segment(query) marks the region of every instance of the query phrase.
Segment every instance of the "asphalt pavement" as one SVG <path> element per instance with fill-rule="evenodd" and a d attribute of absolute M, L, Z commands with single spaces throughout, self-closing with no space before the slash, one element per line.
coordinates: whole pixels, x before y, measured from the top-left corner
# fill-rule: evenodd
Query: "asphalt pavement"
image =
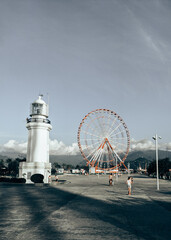
<path fill-rule="evenodd" d="M 156 179 L 147 177 L 143 175 L 132 175 L 134 180 L 132 191 L 132 195 L 128 197 L 126 184 L 127 174 L 120 176 L 117 183 L 116 178 L 113 186 L 108 186 L 108 175 L 103 175 L 97 176 L 67 175 L 59 176 L 60 183 L 53 182 L 49 185 L 37 186 L 33 184 L 18 184 L 0 183 L 0 240 L 7 240 L 76 240 L 125 239 L 147 239 L 151 240 L 156 239 L 160 240 L 171 239 L 171 181 L 164 180 L 160 180 L 160 190 L 156 191 Z"/>

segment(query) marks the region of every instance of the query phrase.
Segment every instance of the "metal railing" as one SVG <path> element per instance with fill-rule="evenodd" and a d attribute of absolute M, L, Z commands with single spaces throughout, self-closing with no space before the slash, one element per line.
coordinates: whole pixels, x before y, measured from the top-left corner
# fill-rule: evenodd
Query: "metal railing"
<path fill-rule="evenodd" d="M 35 118 L 28 118 L 26 119 L 27 123 L 34 122 L 45 122 L 43 123 L 51 124 L 50 120 L 49 119 Z"/>

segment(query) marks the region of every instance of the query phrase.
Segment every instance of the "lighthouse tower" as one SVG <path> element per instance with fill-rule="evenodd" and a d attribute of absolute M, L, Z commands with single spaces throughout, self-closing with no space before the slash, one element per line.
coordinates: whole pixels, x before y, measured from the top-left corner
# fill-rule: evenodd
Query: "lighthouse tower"
<path fill-rule="evenodd" d="M 27 155 L 26 162 L 22 162 L 20 163 L 19 172 L 19 177 L 22 177 L 26 179 L 26 183 L 32 183 L 30 179 L 33 174 L 42 174 L 44 177 L 44 183 L 48 183 L 48 179 L 50 174 L 51 174 L 51 163 L 49 163 L 49 132 L 52 128 L 52 127 L 49 120 L 48 119 L 48 106 L 42 99 L 42 95 L 40 95 L 38 99 L 31 104 L 30 118 L 27 118 L 27 122 L 26 127 L 28 130 L 28 136 Z"/>

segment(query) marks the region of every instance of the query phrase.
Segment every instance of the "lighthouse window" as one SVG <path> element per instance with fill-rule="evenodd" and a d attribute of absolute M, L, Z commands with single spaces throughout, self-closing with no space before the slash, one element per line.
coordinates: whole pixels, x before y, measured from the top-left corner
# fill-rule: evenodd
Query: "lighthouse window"
<path fill-rule="evenodd" d="M 32 105 L 32 110 L 33 114 L 41 114 L 42 113 L 43 105 L 44 104 L 40 104 L 36 103 Z"/>

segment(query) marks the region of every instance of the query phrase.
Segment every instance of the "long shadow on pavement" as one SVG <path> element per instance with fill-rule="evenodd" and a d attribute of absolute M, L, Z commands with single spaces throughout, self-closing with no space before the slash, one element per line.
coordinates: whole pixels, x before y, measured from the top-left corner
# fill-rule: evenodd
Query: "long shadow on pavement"
<path fill-rule="evenodd" d="M 38 240 L 65 239 L 65 231 L 61 231 L 61 229 L 48 220 L 49 216 L 53 213 L 64 207 L 69 210 L 76 215 L 80 215 L 81 219 L 85 218 L 93 222 L 100 221 L 98 232 L 95 231 L 96 240 L 98 237 L 106 237 L 111 233 L 115 234 L 116 239 L 123 239 L 118 237 L 122 235 L 122 231 L 132 235 L 137 239 L 170 239 L 170 225 L 169 218 L 171 217 L 171 213 L 161 208 L 162 202 L 155 203 L 146 199 L 130 197 L 120 198 L 114 195 L 109 197 L 108 201 L 104 201 L 76 194 L 52 187 L 36 187 L 33 185 L 9 185 L 4 188 L 5 192 L 1 201 L 0 210 L 1 212 L 0 219 L 10 221 L 10 216 L 6 213 L 7 209 L 13 212 L 15 208 L 17 212 L 12 214 L 17 216 L 19 213 L 28 220 L 22 224 L 20 222 L 20 230 L 16 236 L 16 239 Z M 1 236 L 4 236 L 3 240 L 7 239 L 9 240 L 14 239 L 14 232 L 7 232 L 7 228 L 1 230 Z M 10 227 L 17 232 L 17 224 L 12 221 Z M 105 226 L 110 226 L 110 230 L 105 231 Z M 22 207 L 26 206 L 26 210 L 22 213 Z M 116 228 L 118 232 L 114 232 L 113 228 Z M 17 205 L 14 204 L 17 197 Z M 56 213 L 56 218 L 59 216 Z M 14 203 L 11 205 L 11 201 Z"/>

